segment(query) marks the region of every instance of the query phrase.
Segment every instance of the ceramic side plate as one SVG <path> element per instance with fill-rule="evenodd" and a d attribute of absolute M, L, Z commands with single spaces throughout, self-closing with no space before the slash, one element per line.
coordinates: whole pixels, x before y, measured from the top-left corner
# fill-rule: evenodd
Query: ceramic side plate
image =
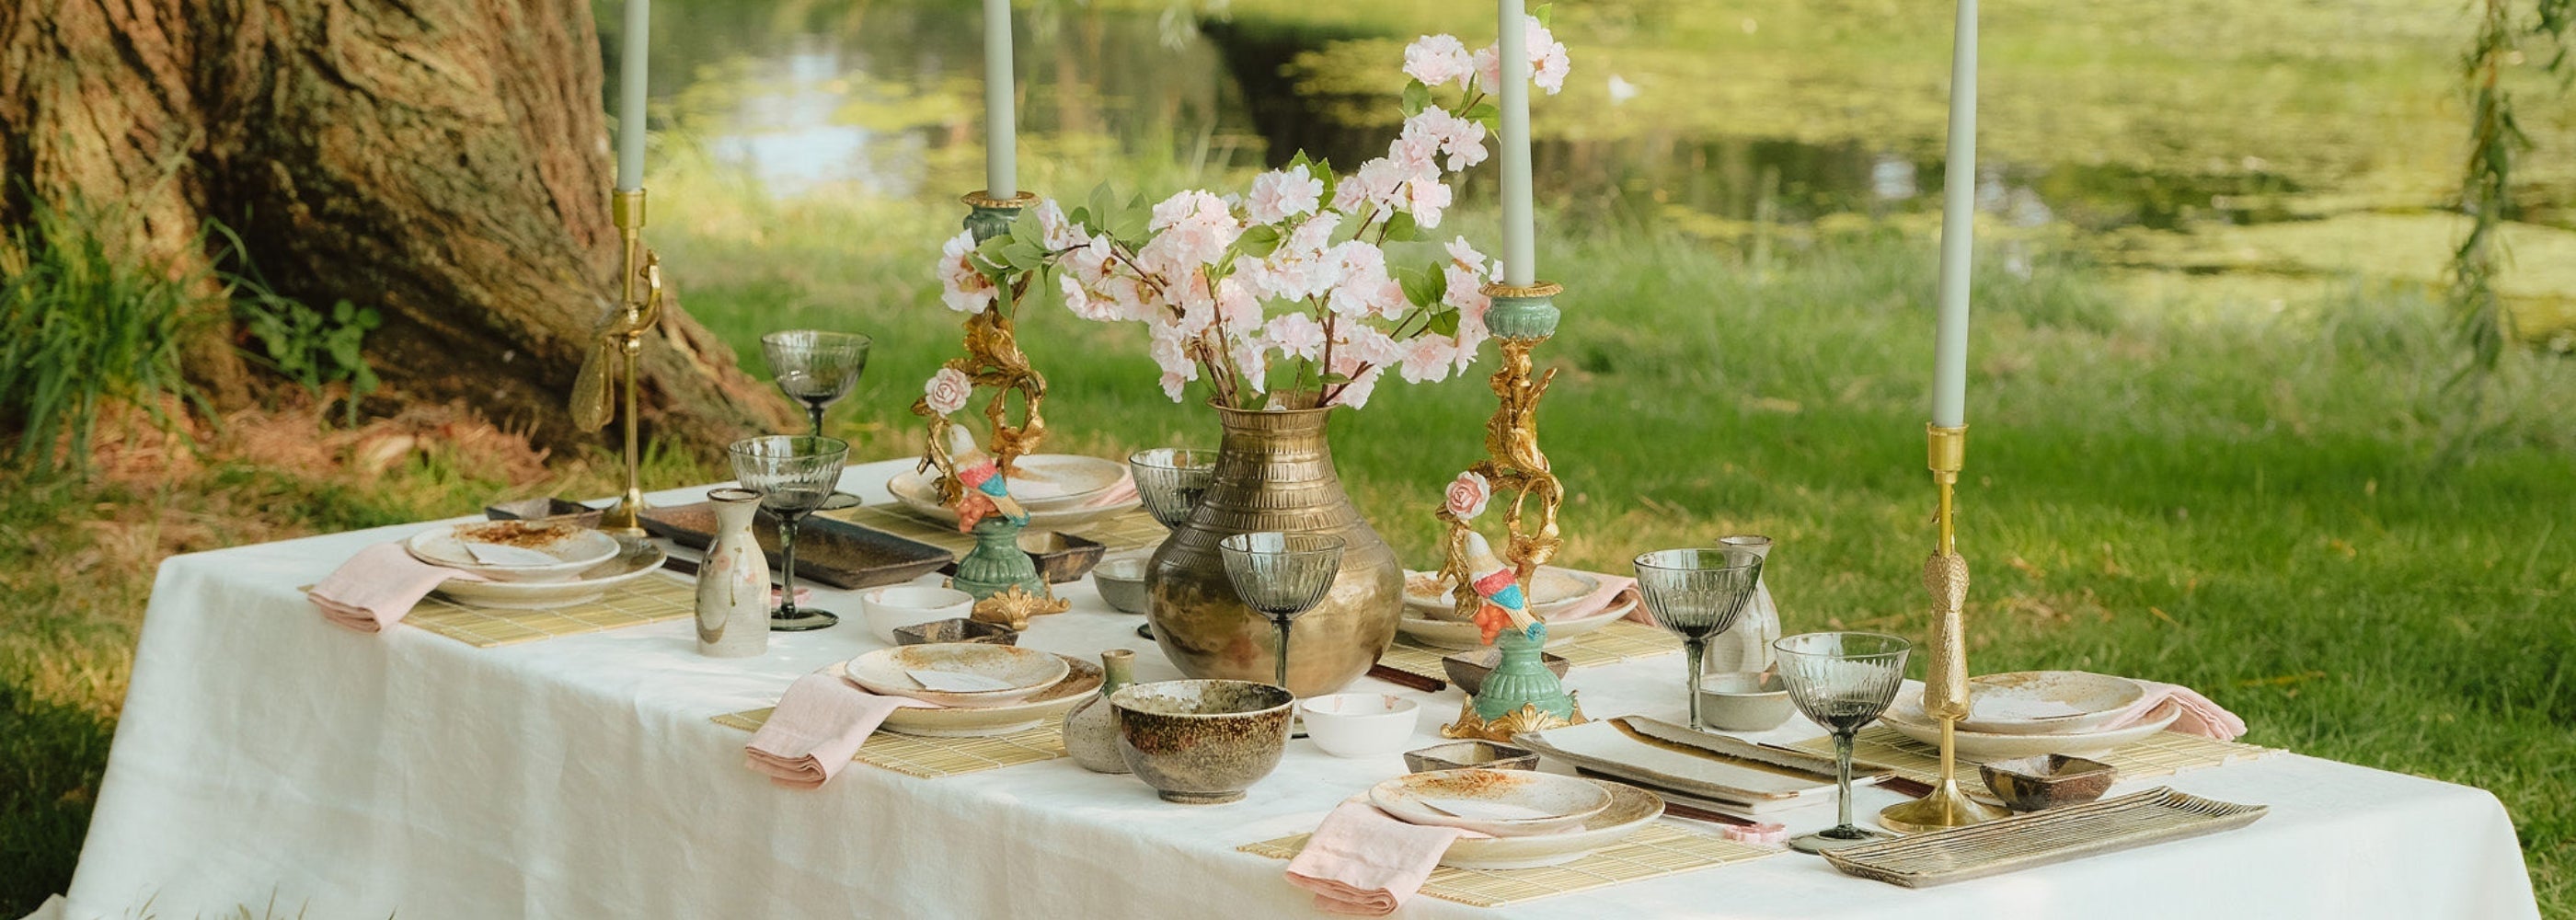
<path fill-rule="evenodd" d="M 1000 706 L 1020 701 L 1062 681 L 1071 669 L 1061 656 L 1012 646 L 977 643 L 946 643 L 895 647 L 868 652 L 846 663 L 848 679 L 873 693 L 919 699 L 950 707 L 979 708 Z M 915 673 L 957 674 L 960 688 L 971 684 L 979 689 L 933 689 L 914 677 Z"/>
<path fill-rule="evenodd" d="M 1542 566 L 1533 576 L 1529 592 L 1530 611 L 1544 621 L 1568 605 L 1588 597 L 1600 588 L 1599 578 L 1589 573 L 1552 566 Z M 1406 612 L 1413 617 L 1437 620 L 1456 620 L 1451 585 L 1435 572 L 1407 571 L 1405 585 Z"/>
<path fill-rule="evenodd" d="M 472 572 L 497 581 L 532 582 L 557 582 L 571 580 L 620 554 L 622 548 L 615 538 L 596 530 L 567 525 L 520 521 L 487 521 L 434 528 L 414 535 L 404 545 L 415 558 L 430 564 Z"/>
<path fill-rule="evenodd" d="M 1398 628 L 1400 633 L 1424 645 L 1445 649 L 1472 649 L 1483 646 L 1480 630 L 1473 622 L 1429 619 L 1418 616 L 1408 609 L 1400 618 Z M 1614 603 L 1602 610 L 1579 619 L 1557 620 L 1541 617 L 1548 627 L 1548 648 L 1558 648 L 1578 637 L 1618 622 L 1636 607 L 1633 599 Z"/>
<path fill-rule="evenodd" d="M 2041 734 L 2096 730 L 2144 698 L 2145 689 L 2136 682 L 2125 678 L 2078 671 L 2025 671 L 1977 676 L 1969 679 L 1970 714 L 1958 724 L 1964 730 L 1998 734 Z"/>
<path fill-rule="evenodd" d="M 1453 842 L 1440 860 L 1440 865 L 1471 869 L 1518 869 L 1562 865 L 1618 843 L 1664 814 L 1664 803 L 1655 793 L 1628 785 L 1599 780 L 1588 780 L 1610 796 L 1607 806 L 1585 819 L 1579 828 L 1558 833 L 1511 837 L 1463 838 Z"/>
<path fill-rule="evenodd" d="M 1999 734 L 1956 729 L 1954 735 L 1958 757 L 1979 763 L 2051 754 L 2096 758 L 2125 745 L 2151 737 L 2172 724 L 2180 716 L 2180 704 L 2169 702 L 2152 710 L 2143 722 L 2122 728 L 2048 734 Z M 1923 716 L 1918 692 L 1910 690 L 1900 694 L 1900 702 L 1910 698 L 1914 703 L 1909 707 L 1892 706 L 1880 720 L 1902 735 L 1928 745 L 1938 745 L 1940 734 L 1938 723 Z"/>
<path fill-rule="evenodd" d="M 1405 823 L 1459 827 L 1501 837 L 1515 837 L 1549 833 L 1573 827 L 1610 806 L 1611 794 L 1589 780 L 1532 771 L 1468 769 L 1412 773 L 1379 783 L 1368 792 L 1372 804 Z"/>
<path fill-rule="evenodd" d="M 436 592 L 458 602 L 485 608 L 530 610 L 569 607 L 598 600 L 611 589 L 650 575 L 664 567 L 667 556 L 661 548 L 648 543 L 637 553 L 616 558 L 583 571 L 570 580 L 546 582 L 477 582 L 450 580 L 439 586 Z"/>
<path fill-rule="evenodd" d="M 1065 662 L 1069 672 L 1063 680 L 1022 700 L 1001 706 L 974 708 L 905 708 L 895 710 L 881 726 L 881 730 L 924 737 L 984 737 L 1011 734 L 1051 723 L 1099 689 L 1105 677 L 1099 665 L 1057 655 Z M 835 665 L 830 670 L 848 681 L 845 665 Z"/>

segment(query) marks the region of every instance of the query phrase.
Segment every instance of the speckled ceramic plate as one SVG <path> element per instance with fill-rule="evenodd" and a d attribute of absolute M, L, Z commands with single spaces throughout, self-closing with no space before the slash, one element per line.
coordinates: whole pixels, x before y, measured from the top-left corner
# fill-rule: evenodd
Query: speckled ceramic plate
<path fill-rule="evenodd" d="M 662 568 L 668 557 L 659 546 L 648 543 L 638 553 L 619 557 L 581 572 L 572 580 L 545 582 L 478 582 L 451 580 L 441 584 L 436 592 L 458 602 L 486 608 L 531 610 L 569 607 L 598 600 L 614 587 L 648 576 Z"/>
<path fill-rule="evenodd" d="M 1600 580 L 1592 574 L 1553 566 L 1542 566 L 1535 574 L 1530 590 L 1530 600 L 1532 613 L 1545 620 L 1564 608 L 1589 596 L 1600 588 Z M 1406 614 L 1414 617 L 1437 620 L 1455 620 L 1454 605 L 1449 584 L 1435 572 L 1407 571 L 1405 586 Z"/>
<path fill-rule="evenodd" d="M 984 737 L 1012 734 L 1052 722 L 1099 690 L 1105 676 L 1098 664 L 1058 655 L 1068 666 L 1068 675 L 1058 683 L 1020 701 L 1003 706 L 976 708 L 907 708 L 895 710 L 880 727 L 884 730 L 925 737 Z M 847 680 L 846 667 L 835 664 L 828 671 Z"/>
<path fill-rule="evenodd" d="M 519 521 L 488 521 L 437 527 L 414 535 L 404 544 L 412 556 L 429 564 L 473 572 L 497 581 L 528 582 L 557 582 L 573 580 L 587 571 L 618 556 L 622 547 L 615 538 L 596 530 L 569 525 Z M 472 550 L 469 544 L 491 544 L 532 559 L 551 559 L 547 562 L 494 564 L 482 561 Z"/>
<path fill-rule="evenodd" d="M 1062 529 L 1139 507 L 1142 499 L 1132 496 L 1121 501 L 1098 505 L 1086 505 L 1080 500 L 1059 500 L 1033 504 L 1023 499 L 1023 505 L 1029 512 L 1028 527 L 1033 530 Z M 957 519 L 955 511 L 938 500 L 936 488 L 928 476 L 907 471 L 888 481 L 887 488 L 898 503 L 914 514 L 931 520 L 954 525 Z M 1098 497 L 1093 491 L 1082 498 Z M 1013 493 L 1017 496 L 1017 482 Z"/>
<path fill-rule="evenodd" d="M 1611 794 L 1589 780 L 1540 772 L 1470 768 L 1407 774 L 1378 784 L 1369 790 L 1370 802 L 1396 819 L 1419 825 L 1459 827 L 1501 837 L 1517 837 L 1555 832 L 1576 826 L 1610 806 Z M 1488 807 L 1505 813 L 1486 813 Z"/>
<path fill-rule="evenodd" d="M 2150 712 L 2147 720 L 2124 728 L 2062 733 L 2017 735 L 1955 730 L 1956 751 L 1961 758 L 1978 763 L 2049 754 L 2096 757 L 2124 745 L 2148 738 L 2170 726 L 2182 713 L 2179 704 L 2170 701 Z M 1910 689 L 1900 693 L 1899 699 L 1880 720 L 1899 733 L 1924 744 L 1938 745 L 1940 733 L 1938 722 L 1923 715 L 1919 691 Z"/>
<path fill-rule="evenodd" d="M 1511 837 L 1463 838 L 1453 842 L 1440 860 L 1440 865 L 1471 869 L 1524 869 L 1564 864 L 1618 843 L 1664 814 L 1663 799 L 1648 790 L 1603 780 L 1586 780 L 1610 795 L 1606 807 L 1585 819 L 1580 828 L 1558 833 Z"/>
<path fill-rule="evenodd" d="M 1479 628 L 1474 623 L 1427 619 L 1415 615 L 1408 609 L 1399 620 L 1398 629 L 1402 634 L 1428 646 L 1446 649 L 1473 649 L 1483 645 Z M 1558 648 L 1578 637 L 1617 622 L 1635 608 L 1635 600 L 1630 599 L 1617 602 L 1592 615 L 1573 620 L 1552 620 L 1542 616 L 1548 627 L 1548 648 Z"/>
<path fill-rule="evenodd" d="M 1996 734 L 2051 734 L 2095 730 L 2122 714 L 2145 697 L 2145 689 L 2134 680 L 2080 671 L 2027 671 L 1976 676 L 1969 679 L 1970 714 L 1958 724 L 1961 729 Z"/>
<path fill-rule="evenodd" d="M 1002 706 L 1024 700 L 1061 681 L 1070 671 L 1062 656 L 1010 646 L 981 643 L 940 643 L 880 649 L 861 655 L 845 665 L 848 679 L 873 693 L 914 698 L 955 708 L 982 708 Z M 1003 685 L 994 689 L 960 690 L 930 690 L 911 676 L 915 671 L 953 673 L 996 681 Z"/>

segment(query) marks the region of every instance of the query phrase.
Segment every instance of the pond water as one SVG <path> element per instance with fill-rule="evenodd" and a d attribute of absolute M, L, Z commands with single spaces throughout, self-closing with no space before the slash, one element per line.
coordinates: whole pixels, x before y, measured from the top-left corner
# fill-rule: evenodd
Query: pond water
<path fill-rule="evenodd" d="M 2228 229 L 2236 255 L 2215 258 L 2205 247 L 2117 244 L 2113 262 L 2202 271 L 2277 268 L 2315 254 L 2245 258 L 2244 228 L 2441 209 L 2453 193 L 2460 133 L 2451 60 L 2457 15 L 2363 0 L 2361 12 L 2303 3 L 2252 8 L 2187 2 L 2205 21 L 2193 33 L 2132 11 L 1990 11 L 1978 192 L 1979 209 L 2007 225 L 2070 227 L 2080 239 Z M 1947 12 L 1862 0 L 1696 0 L 1692 4 L 1589 2 L 1558 30 L 1576 48 L 1575 75 L 1564 94 L 1538 102 L 1535 163 L 1543 193 L 1568 220 L 1644 219 L 1719 238 L 1743 237 L 1754 226 L 1938 211 L 1948 48 Z M 1221 18 L 1183 0 L 1041 0 L 1019 6 L 1017 42 L 1024 186 L 1075 194 L 1103 175 L 1158 191 L 1192 177 L 1282 161 L 1301 148 L 1347 166 L 1381 151 L 1393 133 L 1402 43 L 1423 29 L 1452 28 L 1472 43 L 1491 29 L 1463 11 L 1455 24 L 1403 2 L 1233 0 Z M 773 199 L 946 196 L 981 185 L 981 17 L 974 3 L 918 0 L 664 0 L 656 5 L 652 63 L 655 130 L 690 140 L 715 167 L 750 178 Z M 2529 219 L 2565 225 L 2568 182 L 2538 157 Z M 2540 113 L 2525 122 L 2546 143 L 2576 134 L 2576 118 Z M 1490 199 L 1490 176 L 1471 174 L 1460 200 Z M 2445 222 L 2406 247 L 2444 250 Z M 2323 256 L 2299 272 L 2356 271 Z"/>

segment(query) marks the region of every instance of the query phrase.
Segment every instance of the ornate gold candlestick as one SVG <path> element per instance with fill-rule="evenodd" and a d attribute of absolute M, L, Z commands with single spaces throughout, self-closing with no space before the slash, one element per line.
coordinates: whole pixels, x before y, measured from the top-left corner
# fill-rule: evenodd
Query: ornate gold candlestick
<path fill-rule="evenodd" d="M 1550 560 L 1561 544 L 1557 518 L 1563 490 L 1538 442 L 1537 407 L 1556 371 L 1535 374 L 1531 351 L 1551 338 L 1561 314 L 1551 301 L 1563 286 L 1543 281 L 1525 287 L 1489 283 L 1483 290 L 1494 302 L 1486 317 L 1503 363 L 1488 381 L 1500 404 L 1486 425 L 1486 458 L 1468 468 L 1487 480 L 1496 496 L 1510 495 L 1505 517 L 1508 537 L 1500 557 L 1510 564 L 1525 597 L 1535 570 Z M 1495 638 L 1502 657 L 1482 687 L 1483 694 L 1466 699 L 1456 720 L 1440 729 L 1444 737 L 1507 741 L 1517 732 L 1542 730 L 1584 722 L 1577 699 L 1541 662 L 1544 625 L 1536 640 L 1515 629 L 1505 629 Z M 1469 524 L 1444 507 L 1438 516 L 1449 525 L 1448 555 L 1443 574 L 1455 581 L 1454 596 L 1462 612 L 1474 612 L 1485 600 L 1473 589 L 1466 553 Z M 1527 517 L 1534 499 L 1535 522 Z"/>
<path fill-rule="evenodd" d="M 1933 632 L 1923 700 L 1924 711 L 1941 724 L 1940 780 L 1932 792 L 1917 800 L 1890 806 L 1880 812 L 1880 823 L 1896 831 L 1914 832 L 1964 826 L 2004 817 L 2009 812 L 1969 799 L 1956 782 L 1955 724 L 1969 713 L 1963 608 L 1969 582 L 1968 564 L 1955 550 L 1954 488 L 1964 464 L 1966 427 L 1927 426 L 1929 465 L 1937 487 L 1937 551 L 1926 560 L 1922 579 L 1933 600 Z"/>
<path fill-rule="evenodd" d="M 594 328 L 595 345 L 578 373 L 570 408 L 576 425 L 585 432 L 603 428 L 611 415 L 622 417 L 622 448 L 625 485 L 618 504 L 602 514 L 598 528 L 631 543 L 645 538 L 639 512 L 645 507 L 640 484 L 638 414 L 639 359 L 646 331 L 657 323 L 663 292 L 657 254 L 643 244 L 640 233 L 646 222 L 646 192 L 641 189 L 614 192 L 611 216 L 621 238 L 621 301 Z M 609 391 L 608 370 L 622 359 L 621 395 Z"/>
<path fill-rule="evenodd" d="M 990 434 L 984 447 L 1003 483 L 1016 471 L 1016 461 L 1034 450 L 1046 434 L 1041 409 L 1046 384 L 1015 341 L 1014 314 L 1025 282 L 996 290 L 994 304 L 968 317 L 964 324 L 965 355 L 948 360 L 944 366 L 965 376 L 975 389 L 992 389 L 993 395 L 983 408 Z M 960 559 L 951 584 L 977 598 L 973 618 L 1024 628 L 1030 616 L 1062 612 L 1070 603 L 1055 596 L 1016 541 L 1024 526 L 996 513 L 973 525 L 977 545 Z M 938 470 L 940 499 L 955 506 L 968 488 L 949 449 L 948 431 L 954 423 L 930 406 L 927 396 L 911 408 L 929 424 L 922 468 Z M 963 225 L 977 243 L 1008 233 L 1020 212 L 1037 202 L 1037 196 L 1025 191 L 1009 199 L 997 199 L 979 191 L 962 198 L 971 210 Z M 1012 396 L 1019 396 L 1020 422 L 1009 423 Z"/>

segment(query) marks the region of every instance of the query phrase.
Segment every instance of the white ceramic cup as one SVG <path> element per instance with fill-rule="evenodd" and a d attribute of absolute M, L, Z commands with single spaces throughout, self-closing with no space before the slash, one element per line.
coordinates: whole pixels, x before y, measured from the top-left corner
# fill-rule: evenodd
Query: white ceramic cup
<path fill-rule="evenodd" d="M 1298 705 L 1309 738 L 1327 753 L 1346 759 L 1393 755 L 1406 750 L 1416 731 L 1418 704 L 1389 694 L 1362 692 L 1327 695 L 1301 700 Z"/>
<path fill-rule="evenodd" d="M 971 612 L 974 601 L 970 595 L 950 588 L 926 585 L 908 584 L 883 587 L 861 594 L 862 614 L 870 630 L 889 645 L 898 642 L 893 631 L 903 627 L 952 618 L 966 618 Z"/>

